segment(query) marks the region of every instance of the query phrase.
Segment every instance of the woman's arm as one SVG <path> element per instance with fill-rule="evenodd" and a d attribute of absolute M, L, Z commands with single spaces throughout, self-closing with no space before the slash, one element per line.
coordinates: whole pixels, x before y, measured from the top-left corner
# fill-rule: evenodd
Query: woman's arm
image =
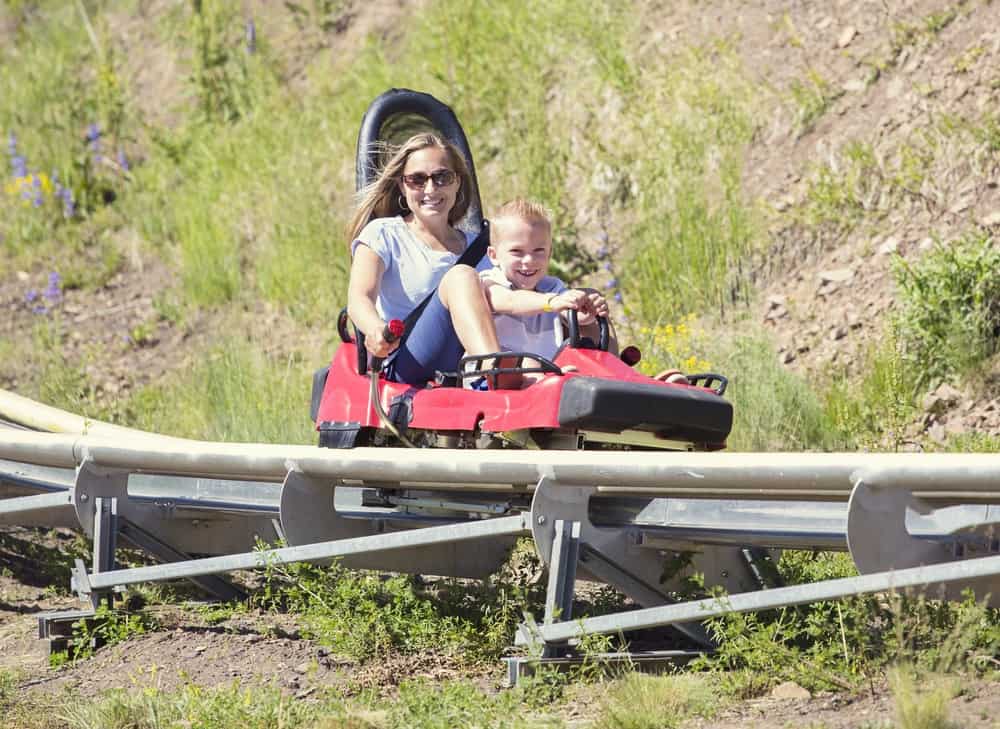
<path fill-rule="evenodd" d="M 359 244 L 355 249 L 350 274 L 348 290 L 348 315 L 365 337 L 366 348 L 373 356 L 384 358 L 398 346 L 398 342 L 389 343 L 384 340 L 383 333 L 386 324 L 378 314 L 375 304 L 385 267 L 381 258 L 367 245 Z"/>

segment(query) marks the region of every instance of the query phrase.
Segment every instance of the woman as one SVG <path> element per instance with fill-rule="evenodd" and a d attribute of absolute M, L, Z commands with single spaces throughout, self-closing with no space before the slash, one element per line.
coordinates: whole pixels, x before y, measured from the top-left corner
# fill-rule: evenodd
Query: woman
<path fill-rule="evenodd" d="M 392 354 L 399 344 L 384 339 L 386 321 L 405 318 L 431 291 L 435 292 L 401 347 L 384 367 L 387 378 L 419 386 L 434 377 L 435 371 L 454 371 L 461 356 L 491 354 L 500 350 L 492 316 L 475 268 L 455 263 L 473 238 L 454 227 L 468 209 L 471 178 L 462 154 L 452 145 L 433 133 L 412 136 L 388 161 L 377 180 L 362 192 L 362 198 L 349 229 L 352 262 L 348 294 L 348 312 L 352 321 L 364 333 L 366 347 L 372 356 L 384 358 Z M 510 377 L 507 386 L 519 385 Z"/>

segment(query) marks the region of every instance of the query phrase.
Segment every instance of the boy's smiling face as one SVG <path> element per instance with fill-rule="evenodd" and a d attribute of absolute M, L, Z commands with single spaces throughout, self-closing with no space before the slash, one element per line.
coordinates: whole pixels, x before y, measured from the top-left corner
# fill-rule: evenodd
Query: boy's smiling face
<path fill-rule="evenodd" d="M 493 265 L 500 267 L 508 281 L 519 289 L 534 289 L 547 273 L 552 248 L 551 229 L 548 223 L 540 220 L 527 220 L 515 217 L 505 217 L 494 221 L 491 231 L 491 244 L 487 252 Z"/>

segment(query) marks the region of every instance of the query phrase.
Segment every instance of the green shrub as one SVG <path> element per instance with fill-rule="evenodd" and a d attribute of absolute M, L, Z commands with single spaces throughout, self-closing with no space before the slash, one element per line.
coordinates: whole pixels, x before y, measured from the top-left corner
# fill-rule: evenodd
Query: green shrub
<path fill-rule="evenodd" d="M 900 257 L 895 260 L 893 271 L 899 291 L 901 306 L 895 321 L 904 347 L 903 356 L 906 364 L 914 370 L 918 385 L 925 387 L 966 374 L 996 352 L 1000 325 L 1000 252 L 990 235 L 972 234 L 947 245 L 939 244 L 913 265 Z"/>
<path fill-rule="evenodd" d="M 906 359 L 894 333 L 890 330 L 881 340 L 862 353 L 862 363 L 857 374 L 843 373 L 832 375 L 824 395 L 824 405 L 827 416 L 836 431 L 837 447 L 849 450 L 898 450 L 905 440 L 905 433 L 916 414 L 915 394 L 919 373 Z"/>
<path fill-rule="evenodd" d="M 300 613 L 308 636 L 340 653 L 360 658 L 369 658 L 396 653 L 436 652 L 450 655 L 458 661 L 472 663 L 497 659 L 512 643 L 514 631 L 523 617 L 523 610 L 536 610 L 541 603 L 540 587 L 523 587 L 510 571 L 510 565 L 486 582 L 446 580 L 427 586 L 417 577 L 405 575 L 385 576 L 374 572 L 349 570 L 336 563 L 324 568 L 300 563 L 287 565 L 269 564 L 266 569 L 267 583 L 259 599 L 265 607 Z"/>
<path fill-rule="evenodd" d="M 730 384 L 726 394 L 734 405 L 734 427 L 729 443 L 730 449 L 744 451 L 784 451 L 828 449 L 833 443 L 832 430 L 818 398 L 807 382 L 781 365 L 771 342 L 761 334 L 749 332 L 735 337 L 719 355 L 708 353 L 730 377 Z"/>
<path fill-rule="evenodd" d="M 635 95 L 624 103 L 645 111 L 641 116 L 622 120 L 620 141 L 609 149 L 606 163 L 628 182 L 628 202 L 636 221 L 622 233 L 629 253 L 621 271 L 625 282 L 625 303 L 630 315 L 654 326 L 673 321 L 691 311 L 720 310 L 747 295 L 747 278 L 738 271 L 741 260 L 755 247 L 759 232 L 755 213 L 741 192 L 742 152 L 754 129 L 751 110 L 756 91 L 745 78 L 733 49 L 723 41 L 681 51 L 642 72 Z"/>
<path fill-rule="evenodd" d="M 904 661 L 925 670 L 943 672 L 974 672 L 986 670 L 993 654 L 1000 642 L 1000 610 L 985 608 L 970 591 L 960 603 L 926 599 L 918 594 L 865 595 L 759 613 L 732 614 L 708 621 L 710 630 L 719 643 L 718 652 L 695 663 L 718 673 L 724 690 L 738 696 L 757 696 L 783 680 L 792 680 L 811 690 L 853 688 L 866 679 L 883 673 L 890 666 Z M 778 567 L 788 585 L 855 576 L 856 571 L 848 554 L 784 551 Z"/>
<path fill-rule="evenodd" d="M 0 63 L 6 71 L 0 78 L 0 125 L 6 154 L 0 181 L 0 260 L 11 258 L 26 269 L 43 260 L 65 261 L 67 248 L 78 254 L 96 241 L 92 232 L 78 228 L 80 220 L 94 215 L 120 197 L 127 187 L 129 144 L 136 122 L 126 103 L 126 94 L 119 71 L 121 64 L 107 40 L 107 28 L 101 23 L 92 23 L 82 3 L 46 6 L 21 24 L 17 43 L 0 47 Z"/>
<path fill-rule="evenodd" d="M 707 331 L 704 325 L 689 314 L 676 323 L 640 328 L 638 345 L 643 352 L 641 370 L 650 376 L 661 370 L 676 368 L 690 374 L 709 371 L 725 375 L 730 381 L 724 396 L 734 405 L 734 423 L 728 446 L 730 450 L 749 451 L 826 449 L 836 444 L 836 434 L 817 397 L 806 381 L 780 364 L 777 353 L 765 332 L 743 320 L 725 326 L 736 333 L 717 334 Z"/>
<path fill-rule="evenodd" d="M 810 130 L 818 119 L 823 116 L 830 106 L 843 92 L 836 89 L 814 69 L 810 68 L 804 80 L 793 80 L 789 88 L 789 93 L 796 108 L 797 116 L 797 123 L 800 133 Z"/>
<path fill-rule="evenodd" d="M 451 729 L 455 727 L 481 727 L 485 729 L 518 728 L 525 727 L 558 725 L 551 721 L 539 722 L 526 715 L 518 693 L 510 692 L 489 695 L 468 681 L 452 681 L 437 685 L 422 681 L 407 681 L 400 686 L 398 701 L 394 702 L 388 712 L 388 725 L 394 727 L 406 727 L 416 729 Z"/>
<path fill-rule="evenodd" d="M 73 638 L 69 651 L 64 655 L 55 652 L 50 658 L 52 665 L 57 666 L 68 660 L 75 662 L 91 658 L 96 650 L 103 647 L 111 647 L 156 628 L 158 624 L 151 614 L 140 609 L 132 610 L 126 601 L 121 607 L 110 607 L 106 604 L 101 604 L 92 618 L 81 620 L 73 624 Z"/>

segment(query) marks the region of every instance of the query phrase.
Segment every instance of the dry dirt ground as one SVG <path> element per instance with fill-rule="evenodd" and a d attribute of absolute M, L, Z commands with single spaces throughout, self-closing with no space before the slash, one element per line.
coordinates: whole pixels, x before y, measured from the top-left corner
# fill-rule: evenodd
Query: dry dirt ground
<path fill-rule="evenodd" d="M 762 294 L 756 315 L 775 331 L 786 366 L 807 372 L 832 362 L 852 364 L 894 305 L 887 253 L 917 256 L 932 236 L 951 237 L 970 224 L 1000 232 L 1000 173 L 994 160 L 974 169 L 961 158 L 934 170 L 934 184 L 888 216 L 878 229 L 809 237 L 777 215 L 802 201 L 813 166 L 829 159 L 849 140 L 864 137 L 886 153 L 945 113 L 972 115 L 1000 107 L 1000 3 L 932 0 L 797 2 L 723 0 L 709 4 L 649 2 L 649 36 L 660 43 L 692 42 L 721 32 L 736 38 L 747 70 L 775 92 L 747 158 L 745 190 L 775 214 L 770 247 L 755 271 Z M 214 626 L 196 610 L 173 608 L 156 613 L 162 627 L 77 665 L 51 670 L 35 636 L 37 612 L 70 607 L 73 601 L 52 591 L 53 577 L 24 556 L 34 549 L 59 553 L 71 548 L 71 535 L 3 527 L 0 531 L 0 670 L 20 670 L 24 695 L 58 697 L 66 688 L 91 696 L 105 688 L 153 685 L 168 688 L 189 680 L 204 686 L 265 680 L 303 697 L 320 686 L 336 686 L 348 693 L 372 686 L 390 693 L 403 677 L 455 677 L 454 667 L 442 656 L 426 656 L 358 664 L 329 655 L 301 636 L 285 618 L 249 613 Z M 100 397 L 110 400 L 169 371 L 184 368 L 211 337 L 218 322 L 207 316 L 177 325 L 155 316 L 154 296 L 170 284 L 170 264 L 135 255 L 98 291 L 66 291 L 58 309 L 74 331 L 63 344 L 65 357 L 85 362 Z M 835 695 L 798 699 L 763 698 L 739 704 L 703 727 L 873 727 L 892 718 L 891 698 L 883 685 L 855 696 Z M 155 39 L 143 35 L 144 23 L 135 18 L 120 26 L 121 41 L 136 58 L 134 85 L 145 92 L 152 120 L 172 106 L 160 101 L 180 91 L 164 84 L 180 75 L 185 60 L 158 54 Z M 377 3 L 355 3 L 336 37 L 294 38 L 303 60 L 371 32 L 389 34 L 420 2 L 381 0 Z M 23 297 L 30 288 L 44 289 L 47 271 L 0 271 L 0 338 L 30 332 L 40 319 Z M 954 718 L 964 726 L 1000 727 L 1000 685 L 972 682 L 951 705 Z M 787 88 L 814 70 L 835 91 L 828 110 L 808 130 L 798 127 Z M 894 46 L 894 31 L 954 6 L 964 14 L 934 37 Z M 0 363 L 0 387 L 21 390 L 28 374 L 10 361 Z M 490 690 L 500 685 L 500 669 L 472 677 Z M 282 316 L 265 310 L 262 325 L 281 331 Z M 142 343 L 128 340 L 135 328 L 153 323 Z M 586 707 L 568 713 L 574 723 L 588 719 Z M 156 1 L 142 4 L 150 14 L 170 4 Z M 960 397 L 950 404 L 964 418 L 965 404 Z M 967 64 L 956 63 L 971 49 L 977 49 Z M 55 582 L 65 588 L 69 576 L 62 571 Z M 873 63 L 886 69 L 871 79 Z M 7 19 L 0 13 L 0 34 Z"/>
<path fill-rule="evenodd" d="M 189 683 L 203 688 L 264 685 L 276 686 L 289 696 L 305 701 L 319 690 L 331 689 L 347 697 L 373 691 L 391 701 L 402 681 L 420 679 L 437 682 L 461 679 L 475 682 L 485 693 L 503 690 L 504 671 L 500 665 L 472 670 L 443 655 L 392 656 L 362 662 L 339 656 L 301 636 L 294 617 L 251 610 L 233 614 L 220 621 L 212 619 L 209 604 L 201 602 L 152 606 L 148 610 L 157 625 L 148 632 L 99 651 L 87 661 L 50 668 L 45 644 L 36 637 L 39 612 L 78 608 L 76 601 L 52 587 L 68 584 L 68 552 L 80 549 L 73 532 L 0 526 L 0 672 L 15 671 L 18 676 L 18 700 L 39 707 L 53 707 L 70 697 L 93 698 L 110 689 L 137 690 L 148 686 L 169 692 Z M 882 680 L 856 693 L 819 693 L 810 697 L 800 696 L 802 688 L 783 686 L 767 696 L 733 703 L 711 720 L 690 721 L 689 729 L 775 729 L 798 726 L 832 729 L 857 729 L 890 726 L 897 716 L 891 693 Z M 949 714 L 956 727 L 1000 728 L 1000 681 L 968 680 L 962 683 L 960 694 L 949 702 Z M 583 685 L 567 693 L 568 702 L 557 711 L 568 726 L 584 727 L 597 716 L 602 688 Z"/>

